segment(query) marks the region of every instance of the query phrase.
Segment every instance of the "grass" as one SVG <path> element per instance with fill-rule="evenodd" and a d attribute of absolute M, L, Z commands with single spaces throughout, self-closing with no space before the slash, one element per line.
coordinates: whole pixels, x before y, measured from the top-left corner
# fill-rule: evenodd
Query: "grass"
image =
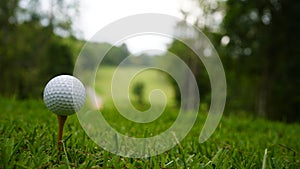
<path fill-rule="evenodd" d="M 181 143 L 170 150 L 160 155 L 144 159 L 134 159 L 121 157 L 108 152 L 99 147 L 89 139 L 81 127 L 75 115 L 69 117 L 65 126 L 64 141 L 65 151 L 60 156 L 56 150 L 57 128 L 57 120 L 55 115 L 47 110 L 42 101 L 26 100 L 28 101 L 19 101 L 7 99 L 1 99 L 0 104 L 1 109 L 0 120 L 0 168 L 111 168 L 261 168 L 263 163 L 265 149 L 267 149 L 266 164 L 266 168 L 300 168 L 300 157 L 299 153 L 300 147 L 299 136 L 300 128 L 300 124 L 287 124 L 276 122 L 271 122 L 260 119 L 253 119 L 239 118 L 234 116 L 230 117 L 224 117 L 214 135 L 206 142 L 202 144 L 198 144 L 199 128 L 203 123 L 205 119 L 204 115 L 199 116 L 194 127 L 188 135 Z M 165 127 L 163 123 L 158 126 Z M 137 131 L 140 128 L 133 128 Z M 111 110 L 104 110 L 106 112 Z"/>
<path fill-rule="evenodd" d="M 139 159 L 121 157 L 104 150 L 93 142 L 86 134 L 80 125 L 76 115 L 69 116 L 65 126 L 64 141 L 64 151 L 59 154 L 56 148 L 57 134 L 57 120 L 56 115 L 47 110 L 42 100 L 28 100 L 20 101 L 12 99 L 0 98 L 0 168 L 6 169 L 15 168 L 132 168 L 247 168 L 300 168 L 300 124 L 287 124 L 279 122 L 272 122 L 262 119 L 243 116 L 224 116 L 221 121 L 216 131 L 208 141 L 202 144 L 198 144 L 198 139 L 201 129 L 206 117 L 205 113 L 200 112 L 194 126 L 188 135 L 176 146 L 170 150 L 160 155 L 147 158 Z M 118 113 L 113 106 L 109 105 L 105 106 L 102 112 L 109 122 L 121 133 L 138 137 L 145 136 L 152 134 L 157 134 L 163 131 L 171 125 L 177 116 L 177 110 L 169 105 L 163 115 L 154 122 L 145 125 L 139 124 L 134 124 L 123 119 Z M 98 83 L 102 88 L 97 89 L 105 98 L 109 103 L 109 96 L 105 95 L 106 88 L 103 82 L 104 75 L 99 72 Z M 154 72 L 148 72 L 149 76 L 146 80 L 148 84 L 157 77 Z M 163 79 L 161 83 L 155 82 L 157 86 L 161 85 L 164 90 L 168 91 L 169 89 L 163 86 Z M 123 130 L 128 126 L 132 127 L 130 131 Z M 110 67 L 103 71 L 111 72 Z M 146 91 L 152 90 L 150 86 Z"/>
<path fill-rule="evenodd" d="M 143 71 L 137 74 L 131 82 L 129 87 L 129 91 L 132 92 L 132 89 L 134 85 L 138 82 L 142 82 L 145 86 L 144 93 L 145 93 L 145 97 L 144 99 L 147 104 L 148 101 L 148 96 L 151 91 L 155 89 L 161 89 L 166 95 L 168 101 L 169 101 L 168 105 L 174 105 L 174 102 L 172 102 L 174 93 L 171 86 L 166 78 L 167 76 L 162 73 L 154 69 L 150 69 L 150 70 Z M 114 74 L 115 69 L 114 67 L 104 66 L 99 69 L 95 80 L 95 86 L 96 92 L 100 94 L 106 104 L 108 102 L 109 108 L 113 100 L 112 99 L 111 88 L 112 78 Z M 132 73 L 137 72 L 137 68 L 133 67 L 123 67 L 121 72 L 121 75 L 124 79 L 131 78 L 127 75 Z M 121 90 L 122 91 L 118 92 L 118 96 L 125 100 L 127 99 L 127 93 Z M 133 95 L 132 93 L 129 93 L 130 98 L 134 101 L 136 100 Z M 119 84 L 117 85 L 121 85 L 123 84 Z"/>

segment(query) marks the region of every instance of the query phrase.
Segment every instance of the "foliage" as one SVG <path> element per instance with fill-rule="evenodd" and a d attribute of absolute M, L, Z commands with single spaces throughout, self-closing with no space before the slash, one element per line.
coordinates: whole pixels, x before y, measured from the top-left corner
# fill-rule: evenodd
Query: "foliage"
<path fill-rule="evenodd" d="M 136 82 L 133 87 L 133 93 L 137 99 L 139 104 L 143 104 L 144 100 L 144 88 L 145 86 L 143 82 Z"/>
<path fill-rule="evenodd" d="M 183 15 L 186 20 L 195 17 L 194 25 L 200 28 L 211 40 L 218 52 L 225 68 L 228 90 L 226 112 L 231 113 L 246 112 L 276 120 L 280 120 L 289 122 L 294 121 L 300 121 L 299 111 L 300 81 L 297 69 L 300 63 L 299 56 L 300 35 L 298 30 L 300 29 L 300 15 L 298 11 L 300 10 L 300 2 L 296 0 L 286 1 L 282 0 L 248 0 L 238 1 L 234 0 L 222 1 L 215 0 L 211 1 L 198 0 L 194 6 L 198 10 L 182 11 Z M 198 81 L 199 89 L 202 96 L 209 95 L 209 83 L 204 70 L 202 64 L 195 59 L 189 49 L 179 42 L 174 40 L 169 49 L 172 52 L 184 60 L 191 68 Z M 219 23 L 215 20 L 220 13 L 224 16 L 223 21 Z M 190 34 L 182 28 L 179 22 L 177 28 L 181 30 L 181 34 Z M 196 35 L 187 39 L 195 42 L 200 40 Z M 202 12 L 196 14 L 192 11 L 202 10 Z M 175 93 L 179 92 L 174 84 Z M 199 83 L 199 78 L 204 81 Z M 192 62 L 186 62 L 190 58 Z"/>
<path fill-rule="evenodd" d="M 104 57 L 102 62 L 104 63 L 102 64 L 109 65 L 113 65 L 117 66 L 118 65 L 130 54 L 127 48 L 126 44 L 122 44 L 122 45 L 118 47 L 119 46 L 112 46 L 109 51 L 107 51 L 106 55 Z"/>
<path fill-rule="evenodd" d="M 195 44 L 194 49 L 200 50 L 204 52 L 205 49 L 200 45 L 202 40 L 203 36 L 186 26 L 186 22 L 191 16 L 197 19 L 187 24 L 191 26 L 191 25 L 201 29 L 211 40 L 217 36 L 218 36 L 218 33 L 214 33 L 220 31 L 219 22 L 215 18 L 216 15 L 220 15 L 224 13 L 224 2 L 216 0 L 211 1 L 201 0 L 196 1 L 190 1 L 194 7 L 191 8 L 197 8 L 197 10 L 202 11 L 195 14 L 193 11 L 197 11 L 195 10 L 187 11 L 183 9 L 181 12 L 185 19 L 177 24 L 175 33 L 180 37 L 191 44 Z M 203 64 L 199 58 L 187 45 L 182 42 L 178 40 L 174 39 L 170 45 L 167 51 L 174 54 L 184 61 L 189 67 L 196 79 L 201 98 L 201 103 L 208 105 L 210 104 L 210 95 L 211 91 L 209 78 L 206 70 Z M 179 89 L 175 81 L 171 78 L 169 78 L 173 86 L 176 97 L 177 104 L 180 103 L 180 99 L 181 97 Z M 189 87 L 187 83 L 184 89 L 188 90 Z M 183 93 L 187 93 L 187 91 L 183 91 Z M 173 66 L 172 64 L 169 66 Z"/>
<path fill-rule="evenodd" d="M 73 65 L 72 54 L 68 46 L 67 46 L 62 42 L 62 38 L 54 34 L 54 30 L 59 28 L 50 23 L 48 26 L 43 26 L 41 21 L 45 18 L 38 11 L 39 5 L 39 1 L 30 1 L 31 5 L 30 8 L 24 8 L 20 6 L 21 1 L 15 0 L 17 1 L 2 1 L 0 8 L 1 13 L 0 18 L 0 75 L 4 81 L 0 85 L 0 94 L 4 96 L 13 97 L 22 99 L 30 97 L 41 97 L 43 88 L 47 81 L 51 79 L 54 76 L 60 74 L 71 74 Z"/>
<path fill-rule="evenodd" d="M 251 112 L 257 112 L 261 115 L 274 119 L 290 121 L 300 121 L 299 110 L 299 91 L 300 82 L 298 77 L 297 68 L 300 62 L 299 57 L 300 52 L 299 47 L 299 40 L 300 36 L 299 32 L 300 26 L 299 22 L 300 16 L 299 14 L 300 4 L 298 0 L 285 1 L 249 0 L 241 1 L 227 0 L 226 14 L 223 24 L 225 31 L 224 35 L 230 36 L 230 42 L 222 54 L 225 56 L 226 68 L 231 76 L 229 99 L 234 102 L 229 102 L 229 107 L 237 106 L 240 109 Z M 239 100 L 238 104 L 232 100 Z"/>
<path fill-rule="evenodd" d="M 210 93 L 210 84 L 207 72 L 203 64 L 200 60 L 200 59 L 190 48 L 180 41 L 178 40 L 174 40 L 170 46 L 168 50 L 170 52 L 174 54 L 179 57 L 188 65 L 196 79 L 201 97 L 201 102 L 207 104 L 209 103 Z M 169 77 L 169 79 L 174 88 L 176 101 L 177 101 L 178 105 L 180 105 L 181 98 L 180 91 L 175 80 L 173 78 Z M 188 90 L 188 84 L 185 84 L 186 86 L 182 88 Z M 170 65 L 168 66 L 175 66 L 171 64 L 173 63 L 169 63 Z M 187 94 L 187 91 L 183 91 L 181 92 L 186 92 Z M 193 39 L 196 40 L 198 39 Z"/>

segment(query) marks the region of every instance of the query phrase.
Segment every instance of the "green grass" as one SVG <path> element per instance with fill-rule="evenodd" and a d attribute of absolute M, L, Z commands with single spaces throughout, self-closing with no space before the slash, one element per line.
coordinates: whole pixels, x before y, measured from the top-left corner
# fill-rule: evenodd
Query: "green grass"
<path fill-rule="evenodd" d="M 221 121 L 217 129 L 207 142 L 199 145 L 198 138 L 206 117 L 204 111 L 200 112 L 194 126 L 188 135 L 176 146 L 170 150 L 160 155 L 142 159 L 138 159 L 121 157 L 106 151 L 97 145 L 89 138 L 81 127 L 76 115 L 70 116 L 66 122 L 64 136 L 64 151 L 60 153 L 56 150 L 57 132 L 57 120 L 56 115 L 47 110 L 42 100 L 30 100 L 20 101 L 12 99 L 0 98 L 0 169 L 21 168 L 262 168 L 264 159 L 265 159 L 265 168 L 300 168 L 300 124 L 287 124 L 279 122 L 272 122 L 261 119 L 244 116 L 224 116 Z M 148 124 L 136 124 L 121 117 L 111 103 L 110 94 L 110 80 L 107 79 L 111 77 L 114 68 L 106 67 L 103 70 L 99 71 L 96 80 L 96 90 L 105 100 L 105 105 L 102 112 L 107 120 L 115 129 L 124 134 L 137 137 L 141 137 L 158 134 L 170 127 L 177 116 L 178 110 L 169 104 L 163 115 L 155 121 Z M 139 76 L 134 80 L 146 82 L 146 97 L 153 88 L 160 88 L 165 91 L 168 99 L 172 98 L 172 91 L 168 86 L 164 78 L 160 77 L 156 71 L 143 72 L 148 76 Z M 124 71 L 124 77 L 127 71 L 134 71 L 134 68 L 126 68 Z M 130 127 L 129 132 L 125 129 Z"/>
<path fill-rule="evenodd" d="M 144 83 L 145 87 L 144 94 L 145 94 L 144 99 L 147 104 L 148 100 L 149 102 L 148 97 L 152 90 L 157 89 L 158 89 L 162 90 L 165 94 L 169 105 L 174 105 L 173 99 L 174 97 L 174 92 L 172 88 L 167 79 L 167 75 L 154 69 L 148 69 L 150 70 L 143 71 L 138 74 L 135 77 L 131 82 L 129 87 L 129 91 L 132 92 L 132 88 L 135 83 L 140 82 Z M 104 102 L 110 106 L 112 102 L 111 86 L 112 80 L 113 74 L 114 76 L 115 69 L 114 67 L 104 66 L 98 70 L 97 75 L 95 81 L 95 88 L 97 93 L 102 97 L 103 97 Z M 137 72 L 138 69 L 134 67 L 122 67 L 120 72 L 122 73 L 121 76 L 125 79 L 129 78 L 129 74 L 133 72 Z M 125 100 L 127 99 L 127 93 L 121 90 L 118 94 L 118 96 Z M 137 99 L 131 94 L 133 93 L 129 93 L 130 98 L 134 101 Z M 119 85 L 124 85 L 120 83 L 121 84 L 116 84 Z"/>
<path fill-rule="evenodd" d="M 0 117 L 0 168 L 111 168 L 261 168 L 265 149 L 267 149 L 266 168 L 300 168 L 300 157 L 299 153 L 300 147 L 299 137 L 300 128 L 300 124 L 287 124 L 276 122 L 271 122 L 260 119 L 231 117 L 223 117 L 219 126 L 211 138 L 206 142 L 202 144 L 197 143 L 198 138 L 201 127 L 205 119 L 204 115 L 200 114 L 193 129 L 183 141 L 172 149 L 160 155 L 144 159 L 134 159 L 121 157 L 108 152 L 99 147 L 89 139 L 81 127 L 75 115 L 69 117 L 65 126 L 64 141 L 66 151 L 59 155 L 56 149 L 57 129 L 57 120 L 55 115 L 47 110 L 42 101 L 35 101 L 31 100 L 23 101 L 18 101 L 7 99 L 0 99 L 1 112 Z M 152 130 L 158 130 L 165 127 L 168 123 L 161 122 L 159 127 L 148 127 L 148 132 Z M 134 128 L 135 132 L 140 132 L 141 128 Z M 102 111 L 106 113 L 113 110 L 106 109 Z M 166 122 L 172 118 L 165 118 Z"/>

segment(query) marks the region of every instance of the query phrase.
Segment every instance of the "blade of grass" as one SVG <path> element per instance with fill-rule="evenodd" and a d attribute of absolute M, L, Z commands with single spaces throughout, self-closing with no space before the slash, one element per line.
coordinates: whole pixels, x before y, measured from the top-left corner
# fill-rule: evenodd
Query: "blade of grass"
<path fill-rule="evenodd" d="M 267 155 L 267 149 L 266 147 L 264 154 L 263 160 L 262 169 L 265 169 L 266 165 Z"/>

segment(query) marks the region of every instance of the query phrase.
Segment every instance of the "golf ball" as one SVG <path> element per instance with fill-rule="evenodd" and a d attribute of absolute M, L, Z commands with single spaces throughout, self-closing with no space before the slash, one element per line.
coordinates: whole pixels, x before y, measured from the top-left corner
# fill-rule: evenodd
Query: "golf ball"
<path fill-rule="evenodd" d="M 81 109 L 85 101 L 86 94 L 85 93 L 85 89 L 82 83 L 76 78 L 72 76 L 68 75 L 62 75 L 55 77 L 49 81 L 45 87 L 44 91 L 43 96 L 44 101 L 48 109 L 55 113 L 59 115 L 63 115 L 65 116 L 73 114 Z"/>

